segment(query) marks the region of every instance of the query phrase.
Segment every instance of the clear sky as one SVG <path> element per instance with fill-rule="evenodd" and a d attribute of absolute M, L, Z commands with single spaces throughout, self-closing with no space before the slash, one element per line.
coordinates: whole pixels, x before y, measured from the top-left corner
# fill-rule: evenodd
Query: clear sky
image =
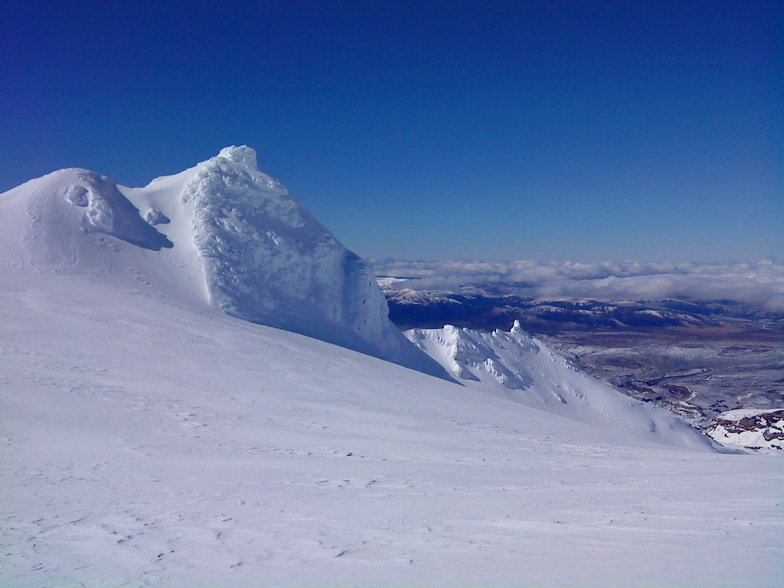
<path fill-rule="evenodd" d="M 364 257 L 690 261 L 784 259 L 784 3 L 777 1 L 501 1 L 261 0 L 253 2 L 60 2 L 3 2 L 0 24 L 0 192 L 61 167 L 85 167 L 133 187 L 189 167 L 233 143 L 256 147 L 261 168 L 282 181 L 346 245 Z"/>

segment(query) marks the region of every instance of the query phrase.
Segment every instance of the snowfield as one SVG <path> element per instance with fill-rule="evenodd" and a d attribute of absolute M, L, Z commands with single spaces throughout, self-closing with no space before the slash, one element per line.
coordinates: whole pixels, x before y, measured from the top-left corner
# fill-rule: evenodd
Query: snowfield
<path fill-rule="evenodd" d="M 722 454 L 680 430 L 651 439 L 632 426 L 589 420 L 574 399 L 568 416 L 540 410 L 493 390 L 460 385 L 401 336 L 386 342 L 387 322 L 363 263 L 314 225 L 297 204 L 282 205 L 282 216 L 297 213 L 307 231 L 261 218 L 283 193 L 275 183 L 256 193 L 259 209 L 248 198 L 267 179 L 255 175 L 255 154 L 240 149 L 140 189 L 127 189 L 85 170 L 64 170 L 0 195 L 0 509 L 1 533 L 0 586 L 780 586 L 784 581 L 783 461 L 775 456 Z M 300 250 L 295 273 L 239 246 L 243 234 L 254 244 L 262 228 L 275 234 L 286 256 Z M 219 186 L 197 198 L 191 188 L 201 173 Z M 277 293 L 258 315 L 246 316 L 270 292 Z M 308 298 L 294 290 L 293 274 L 306 281 Z M 577 377 L 560 385 L 586 397 Z M 370 355 L 417 365 L 436 377 Z M 225 185 L 247 187 L 217 201 Z M 197 200 L 204 197 L 216 211 L 207 216 Z M 280 325 L 259 324 L 272 315 L 283 317 Z"/>
<path fill-rule="evenodd" d="M 156 299 L 143 288 L 133 293 L 71 277 L 34 276 L 3 272 L 2 483 L 3 561 L 0 582 L 4 586 L 275 585 L 431 586 L 435 585 L 774 586 L 782 582 L 782 466 L 778 457 L 688 451 L 626 438 L 312 339 L 214 313 L 197 313 Z"/>

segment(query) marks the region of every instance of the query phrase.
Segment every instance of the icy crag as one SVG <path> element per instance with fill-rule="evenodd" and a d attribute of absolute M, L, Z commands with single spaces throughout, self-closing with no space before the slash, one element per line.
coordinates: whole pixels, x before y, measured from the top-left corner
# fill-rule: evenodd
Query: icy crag
<path fill-rule="evenodd" d="M 244 146 L 224 148 L 218 156 L 198 166 L 196 173 L 183 189 L 183 203 L 193 202 L 193 242 L 204 263 L 205 278 L 213 301 L 228 313 L 244 319 L 297 332 L 387 359 L 434 374 L 443 375 L 440 369 L 412 347 L 388 319 L 387 302 L 377 286 L 372 272 L 361 258 L 349 251 L 294 198 L 282 184 L 257 168 L 255 150 Z"/>

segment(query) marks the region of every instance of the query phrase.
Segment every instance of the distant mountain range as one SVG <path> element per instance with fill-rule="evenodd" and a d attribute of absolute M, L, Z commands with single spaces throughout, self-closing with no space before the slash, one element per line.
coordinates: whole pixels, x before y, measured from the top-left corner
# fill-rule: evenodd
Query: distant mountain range
<path fill-rule="evenodd" d="M 567 331 L 584 331 L 608 333 L 663 328 L 703 328 L 728 327 L 725 336 L 732 337 L 733 328 L 742 327 L 745 338 L 752 329 L 761 337 L 784 338 L 784 313 L 772 312 L 759 307 L 730 300 L 691 301 L 678 299 L 617 301 L 574 298 L 546 298 L 521 296 L 513 293 L 516 289 L 514 284 L 473 284 L 454 290 L 436 290 L 408 288 L 385 276 L 380 276 L 379 280 L 390 307 L 390 318 L 401 328 L 436 328 L 446 323 L 476 329 L 507 329 L 517 320 L 526 331 L 538 334 L 552 334 Z M 404 284 L 415 284 L 416 280 L 407 279 Z M 693 334 L 699 337 L 699 329 L 695 329 Z"/>

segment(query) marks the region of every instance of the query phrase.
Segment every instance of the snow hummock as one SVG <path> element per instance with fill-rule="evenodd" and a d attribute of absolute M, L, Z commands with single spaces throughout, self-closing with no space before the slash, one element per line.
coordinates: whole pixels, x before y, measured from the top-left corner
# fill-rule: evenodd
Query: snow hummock
<path fill-rule="evenodd" d="M 168 238 L 145 221 L 137 207 L 120 191 L 120 187 L 104 176 L 82 169 L 64 169 L 31 181 L 0 195 L 0 260 L 41 270 L 66 270 L 78 267 L 87 272 L 106 271 L 105 263 L 121 245 L 132 245 L 134 249 L 156 252 L 174 247 Z M 106 239 L 109 235 L 117 246 L 108 245 Z"/>
<path fill-rule="evenodd" d="M 527 406 L 591 425 L 604 430 L 661 443 L 697 449 L 709 449 L 709 441 L 676 416 L 663 409 L 640 402 L 625 395 L 573 366 L 568 360 L 522 330 L 519 322 L 515 321 L 510 332 L 496 331 L 484 333 L 448 325 L 441 329 L 413 329 L 404 333 L 412 342 L 438 362 L 461 383 L 471 388 L 491 393 Z"/>
<path fill-rule="evenodd" d="M 127 280 L 129 268 L 136 268 L 138 279 L 159 289 L 166 298 L 201 301 L 240 318 L 310 336 L 445 378 L 441 368 L 412 346 L 389 320 L 386 301 L 365 261 L 348 250 L 295 199 L 281 183 L 257 168 L 256 152 L 248 146 L 233 146 L 222 149 L 219 155 L 177 175 L 155 179 L 144 188 L 127 189 L 93 172 L 77 169 L 63 170 L 24 184 L 0 196 L 0 260 L 45 271 L 86 273 L 114 281 Z"/>

